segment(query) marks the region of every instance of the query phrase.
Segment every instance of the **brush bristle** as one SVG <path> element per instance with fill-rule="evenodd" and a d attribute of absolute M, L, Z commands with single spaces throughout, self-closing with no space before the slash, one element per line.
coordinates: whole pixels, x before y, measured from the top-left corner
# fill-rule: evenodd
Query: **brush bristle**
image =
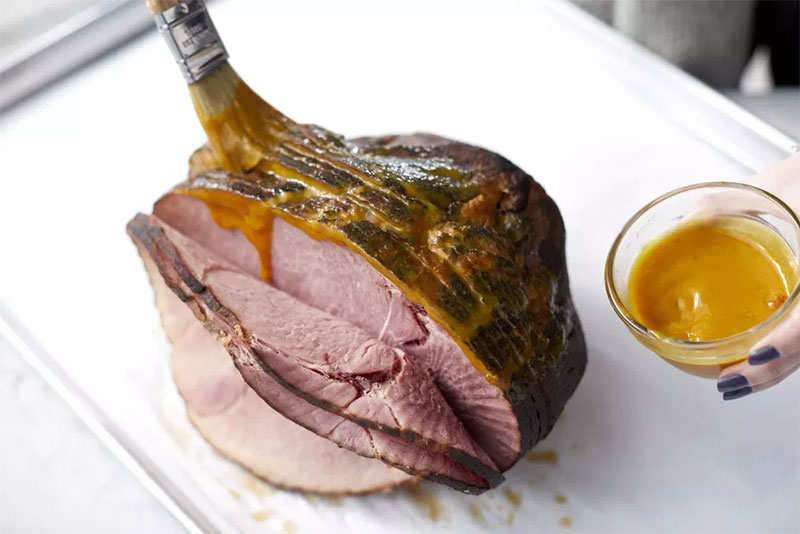
<path fill-rule="evenodd" d="M 147 7 L 153 15 L 158 15 L 167 10 L 175 6 L 179 3 L 179 0 L 146 0 Z"/>
<path fill-rule="evenodd" d="M 218 67 L 215 71 L 200 81 L 189 85 L 190 94 L 198 114 L 201 118 L 217 116 L 226 110 L 235 98 L 237 89 L 243 82 L 227 61 Z"/>
<path fill-rule="evenodd" d="M 198 82 L 188 85 L 196 112 L 207 135 L 210 146 L 215 157 L 222 168 L 235 172 L 245 172 L 259 164 L 268 148 L 275 145 L 282 132 L 291 121 L 264 101 L 244 83 L 230 65 L 226 61 L 211 74 Z"/>

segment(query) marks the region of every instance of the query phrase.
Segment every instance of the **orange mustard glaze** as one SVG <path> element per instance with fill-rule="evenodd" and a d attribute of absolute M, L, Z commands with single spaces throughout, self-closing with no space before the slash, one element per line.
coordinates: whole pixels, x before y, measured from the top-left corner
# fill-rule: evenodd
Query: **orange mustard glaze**
<path fill-rule="evenodd" d="M 724 338 L 747 330 L 762 322 L 775 312 L 786 299 L 794 285 L 789 269 L 780 263 L 790 255 L 775 250 L 774 231 L 755 222 L 747 225 L 747 234 L 737 232 L 743 223 L 728 219 L 711 219 L 685 224 L 646 246 L 635 261 L 630 273 L 628 292 L 633 315 L 639 322 L 661 336 L 677 340 L 706 341 Z"/>
<path fill-rule="evenodd" d="M 214 221 L 220 226 L 227 229 L 237 229 L 242 232 L 258 253 L 260 261 L 260 277 L 268 283 L 271 279 L 271 245 L 274 216 L 273 211 L 262 203 L 252 199 L 227 192 L 201 189 L 190 189 L 182 193 L 200 198 L 205 202 Z"/>

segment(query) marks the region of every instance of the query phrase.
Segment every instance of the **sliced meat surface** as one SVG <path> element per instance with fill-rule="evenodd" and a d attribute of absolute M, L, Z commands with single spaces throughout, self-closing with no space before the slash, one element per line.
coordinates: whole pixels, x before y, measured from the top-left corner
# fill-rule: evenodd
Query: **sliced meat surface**
<path fill-rule="evenodd" d="M 388 467 L 381 461 L 363 457 L 344 449 L 285 418 L 261 399 L 245 382 L 221 343 L 214 338 L 165 284 L 152 261 L 147 259 L 146 264 L 164 326 L 172 343 L 171 365 L 174 381 L 185 402 L 188 416 L 197 429 L 215 449 L 265 480 L 284 488 L 330 494 L 347 494 L 383 491 L 414 478 L 402 471 Z"/>
<path fill-rule="evenodd" d="M 413 474 L 427 476 L 469 491 L 481 491 L 503 480 L 491 458 L 472 439 L 423 367 L 407 354 L 380 341 L 353 324 L 305 304 L 254 277 L 247 269 L 216 257 L 214 253 L 154 217 L 138 216 L 128 228 L 157 265 L 160 273 L 181 301 L 189 305 L 197 316 L 222 339 L 245 381 L 278 412 L 312 431 L 360 455 L 379 459 Z"/>
<path fill-rule="evenodd" d="M 302 302 L 355 325 L 385 344 L 399 348 L 412 357 L 416 364 L 431 375 L 436 386 L 479 447 L 486 452 L 501 471 L 509 468 L 519 456 L 522 448 L 522 441 L 517 418 L 502 389 L 492 385 L 468 360 L 457 343 L 418 306 L 412 303 L 395 285 L 367 263 L 365 259 L 345 247 L 329 241 L 316 240 L 280 219 L 275 219 L 273 226 L 271 260 L 271 285 Z M 154 213 L 185 234 L 254 276 L 260 272 L 260 261 L 257 251 L 240 231 L 223 229 L 215 223 L 203 201 L 186 195 L 169 194 L 156 204 Z"/>
<path fill-rule="evenodd" d="M 494 386 L 472 365 L 456 342 L 418 306 L 414 304 L 392 283 L 370 266 L 365 259 L 346 248 L 327 241 L 316 240 L 280 219 L 275 219 L 272 246 L 273 285 L 307 303 L 361 327 L 385 342 L 401 348 L 430 373 L 439 389 L 472 436 L 503 471 L 511 466 L 521 453 L 521 439 L 516 417 L 502 389 Z M 316 287 L 310 287 L 304 280 L 316 281 Z"/>
<path fill-rule="evenodd" d="M 211 288 L 221 304 L 234 312 L 244 328 L 257 355 L 292 387 L 314 399 L 315 403 L 361 424 L 380 430 L 406 434 L 436 450 L 451 449 L 475 458 L 491 469 L 496 469 L 494 464 L 472 440 L 427 373 L 412 359 L 398 349 L 394 349 L 372 337 L 356 326 L 315 308 L 309 306 L 247 274 L 215 268 L 202 277 L 204 285 Z M 188 243 L 180 243 L 181 250 L 186 250 Z M 179 236 L 170 236 L 177 242 Z"/>

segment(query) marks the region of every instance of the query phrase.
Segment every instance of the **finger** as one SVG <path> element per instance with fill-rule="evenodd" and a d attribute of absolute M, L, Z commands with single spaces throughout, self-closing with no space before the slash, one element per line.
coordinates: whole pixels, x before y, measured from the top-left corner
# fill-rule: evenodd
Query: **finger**
<path fill-rule="evenodd" d="M 718 390 L 724 393 L 748 387 L 756 388 L 765 384 L 772 383 L 796 369 L 800 360 L 800 352 L 793 355 L 782 355 L 766 364 L 754 365 L 746 361 L 730 366 L 724 369 L 718 380 Z"/>
<path fill-rule="evenodd" d="M 719 214 L 744 213 L 770 213 L 782 218 L 785 214 L 766 198 L 760 199 L 745 191 L 728 190 L 723 192 L 707 195 L 700 201 L 690 216 L 694 217 L 713 216 Z M 800 199 L 800 168 L 800 152 L 797 153 L 752 177 L 745 182 L 765 190 L 779 197 L 797 210 Z"/>
<path fill-rule="evenodd" d="M 800 305 L 795 305 L 783 322 L 752 348 L 747 361 L 752 365 L 757 366 L 762 365 L 782 357 L 791 357 L 795 355 L 800 355 Z"/>
<path fill-rule="evenodd" d="M 740 388 L 723 392 L 723 400 L 734 400 L 745 396 L 751 393 L 761 391 L 769 388 L 777 384 L 789 376 L 799 368 L 800 368 L 800 359 L 792 366 L 787 367 L 782 374 L 774 379 L 753 386 L 747 385 Z M 744 376 L 738 374 L 735 376 Z"/>
<path fill-rule="evenodd" d="M 770 214 L 780 218 L 785 217 L 782 209 L 775 205 L 771 199 L 753 194 L 752 190 L 737 190 L 733 188 L 716 193 L 708 194 L 702 198 L 686 218 L 701 219 L 725 215 Z"/>
<path fill-rule="evenodd" d="M 749 182 L 778 196 L 787 201 L 795 199 L 800 199 L 800 182 L 797 178 L 800 174 L 800 152 L 799 152 L 763 171 L 749 180 Z"/>
<path fill-rule="evenodd" d="M 796 359 L 793 365 L 784 368 L 783 373 L 778 376 L 774 379 L 753 386 L 753 391 L 756 392 L 764 390 L 769 388 L 779 383 L 792 374 L 800 367 L 800 359 Z"/>
<path fill-rule="evenodd" d="M 731 366 L 723 370 L 718 381 L 718 390 L 724 394 L 723 399 L 730 400 L 739 398 L 755 391 L 761 391 L 778 383 L 797 369 L 800 365 L 800 307 L 794 309 L 783 323 L 756 345 L 747 360 Z"/>

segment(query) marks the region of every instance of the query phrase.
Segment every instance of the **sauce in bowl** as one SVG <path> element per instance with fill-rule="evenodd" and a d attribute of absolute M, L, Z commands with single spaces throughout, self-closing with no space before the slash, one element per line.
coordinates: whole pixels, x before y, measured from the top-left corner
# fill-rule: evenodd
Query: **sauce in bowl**
<path fill-rule="evenodd" d="M 687 341 L 706 341 L 724 338 L 749 329 L 767 319 L 785 302 L 794 284 L 791 262 L 791 252 L 785 243 L 773 237 L 774 232 L 765 226 L 742 218 L 726 217 L 687 222 L 644 246 L 634 263 L 629 274 L 628 293 L 631 310 L 636 320 L 660 336 Z"/>
<path fill-rule="evenodd" d="M 667 193 L 649 203 L 628 220 L 612 245 L 605 265 L 605 286 L 612 308 L 637 340 L 670 364 L 688 373 L 714 379 L 724 367 L 744 360 L 753 346 L 777 326 L 800 301 L 800 219 L 784 202 L 767 192 L 749 185 L 727 182 L 709 182 L 684 187 Z"/>

